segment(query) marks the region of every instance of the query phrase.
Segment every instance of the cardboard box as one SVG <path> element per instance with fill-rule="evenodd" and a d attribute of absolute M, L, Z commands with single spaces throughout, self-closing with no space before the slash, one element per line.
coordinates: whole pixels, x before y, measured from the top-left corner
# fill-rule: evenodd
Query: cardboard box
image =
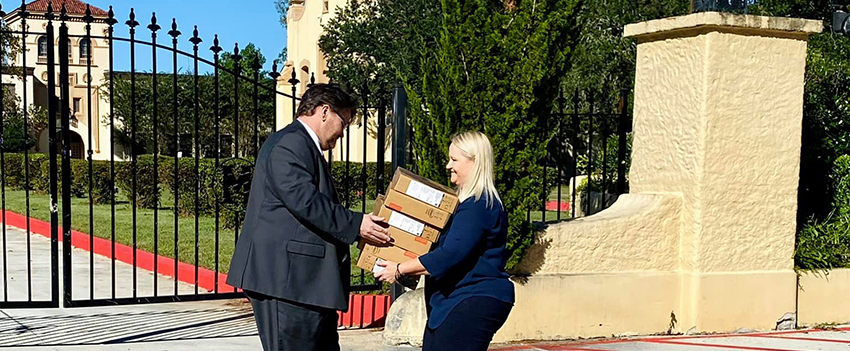
<path fill-rule="evenodd" d="M 377 260 L 381 259 L 398 263 L 405 262 L 411 259 L 418 258 L 420 255 L 407 251 L 399 247 L 395 246 L 379 247 L 366 244 L 362 242 L 359 246 L 361 250 L 360 256 L 358 259 L 357 267 L 374 272 Z"/>
<path fill-rule="evenodd" d="M 440 235 L 440 230 L 415 219 L 402 213 L 393 210 L 384 206 L 376 206 L 373 211 L 374 214 L 385 219 L 390 225 L 390 226 L 411 234 L 414 236 L 420 237 L 433 243 L 439 239 Z M 379 195 L 379 199 L 383 197 L 383 195 Z"/>
<path fill-rule="evenodd" d="M 389 186 L 389 190 L 394 190 L 440 209 L 449 213 L 453 213 L 459 204 L 459 200 L 455 192 L 450 188 L 420 176 L 404 168 L 398 167 Z"/>
<path fill-rule="evenodd" d="M 393 210 L 440 229 L 444 229 L 451 216 L 451 213 L 429 205 L 414 198 L 394 190 L 389 190 L 384 201 L 384 206 Z"/>
<path fill-rule="evenodd" d="M 430 251 L 433 243 L 424 238 L 409 233 L 396 227 L 390 226 L 388 229 L 389 234 L 393 239 L 393 245 L 397 246 L 414 253 L 418 255 L 424 254 Z M 379 195 L 375 202 L 375 209 L 380 210 L 384 203 L 384 195 Z"/>

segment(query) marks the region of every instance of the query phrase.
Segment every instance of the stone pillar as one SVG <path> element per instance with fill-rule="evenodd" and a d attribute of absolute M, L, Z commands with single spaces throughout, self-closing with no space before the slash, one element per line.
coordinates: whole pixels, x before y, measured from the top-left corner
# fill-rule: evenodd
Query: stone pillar
<path fill-rule="evenodd" d="M 634 117 L 633 159 L 630 174 L 631 192 L 679 194 L 683 199 L 679 233 L 679 256 L 681 279 L 680 326 L 705 331 L 731 330 L 735 328 L 770 329 L 783 314 L 795 311 L 796 276 L 793 269 L 805 67 L 808 35 L 822 31 L 822 21 L 706 12 L 628 25 L 623 35 L 637 40 Z"/>

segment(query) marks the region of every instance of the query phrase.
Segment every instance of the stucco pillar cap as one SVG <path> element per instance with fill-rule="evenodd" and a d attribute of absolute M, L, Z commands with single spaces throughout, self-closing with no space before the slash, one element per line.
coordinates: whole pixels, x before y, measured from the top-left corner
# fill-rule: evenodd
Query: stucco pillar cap
<path fill-rule="evenodd" d="M 738 31 L 743 30 L 757 33 L 775 32 L 775 35 L 805 38 L 810 34 L 819 33 L 823 30 L 823 22 L 819 20 L 812 20 L 796 18 L 774 17 L 713 12 L 700 12 L 687 15 L 647 21 L 626 25 L 624 29 L 623 36 L 627 38 L 634 38 L 640 41 L 650 41 L 657 37 L 669 37 L 670 33 L 681 32 L 685 33 L 695 30 L 722 31 Z"/>

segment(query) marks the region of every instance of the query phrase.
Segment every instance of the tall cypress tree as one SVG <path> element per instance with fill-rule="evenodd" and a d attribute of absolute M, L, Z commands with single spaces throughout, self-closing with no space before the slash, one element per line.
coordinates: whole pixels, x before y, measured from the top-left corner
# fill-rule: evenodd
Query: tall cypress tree
<path fill-rule="evenodd" d="M 532 242 L 534 231 L 527 218 L 527 211 L 539 205 L 538 196 L 543 190 L 537 178 L 542 174 L 541 164 L 557 120 L 547 118 L 558 92 L 559 81 L 568 67 L 570 57 L 576 42 L 576 14 L 583 0 L 442 0 L 443 23 L 437 50 L 422 62 L 422 93 L 409 89 L 413 146 L 419 173 L 433 179 L 447 181 L 445 166 L 451 135 L 461 131 L 480 130 L 489 136 L 495 155 L 495 175 L 498 188 L 509 217 L 508 249 L 511 253 L 508 263 L 509 268 L 517 264 Z"/>

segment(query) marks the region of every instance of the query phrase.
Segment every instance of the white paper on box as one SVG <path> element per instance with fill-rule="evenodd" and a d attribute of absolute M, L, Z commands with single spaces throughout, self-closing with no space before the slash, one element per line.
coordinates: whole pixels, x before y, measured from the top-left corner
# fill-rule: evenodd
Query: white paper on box
<path fill-rule="evenodd" d="M 425 228 L 425 224 L 408 217 L 400 213 L 396 212 L 392 212 L 388 220 L 388 224 L 392 226 L 400 229 L 417 236 L 421 236 Z"/>
<path fill-rule="evenodd" d="M 435 207 L 440 207 L 444 194 L 443 192 L 432 188 L 414 180 L 411 180 L 407 190 L 406 189 L 405 194 Z"/>
<path fill-rule="evenodd" d="M 381 262 L 382 262 L 386 261 L 385 260 L 378 258 L 376 261 L 375 265 L 374 265 L 372 270 L 373 274 L 377 274 L 385 270 L 385 267 L 382 267 L 377 264 Z"/>

